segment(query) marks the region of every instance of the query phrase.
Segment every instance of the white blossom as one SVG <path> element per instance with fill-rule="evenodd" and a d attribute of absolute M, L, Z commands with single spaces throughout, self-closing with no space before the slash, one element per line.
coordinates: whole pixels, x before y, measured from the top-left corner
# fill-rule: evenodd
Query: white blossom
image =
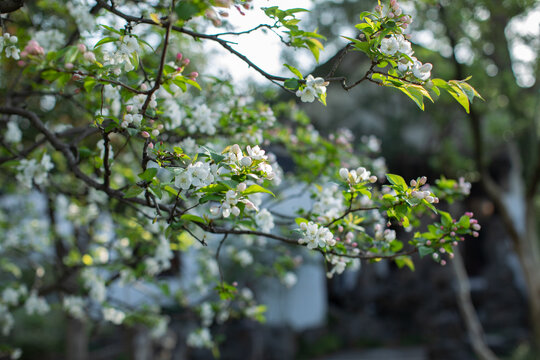
<path fill-rule="evenodd" d="M 104 307 L 102 310 L 102 315 L 103 313 L 104 320 L 109 321 L 116 325 L 121 325 L 124 320 L 126 316 L 125 313 L 117 309 L 110 307 Z"/>
<path fill-rule="evenodd" d="M 400 45 L 397 39 L 393 36 L 390 37 L 386 38 L 385 38 L 381 41 L 381 45 L 380 49 L 382 53 L 389 56 L 393 56 L 394 55 L 398 52 Z"/>
<path fill-rule="evenodd" d="M 336 240 L 334 239 L 333 235 L 327 227 L 321 226 L 310 221 L 311 222 L 306 223 L 306 222 L 301 223 L 300 227 L 304 234 L 304 237 L 300 238 L 298 241 L 299 244 L 306 244 L 307 248 L 314 249 L 320 247 L 325 247 L 326 245 L 333 246 L 336 244 Z"/>
<path fill-rule="evenodd" d="M 62 305 L 64 310 L 71 316 L 76 319 L 83 320 L 86 316 L 85 305 L 85 301 L 83 298 L 76 296 L 64 296 Z"/>
<path fill-rule="evenodd" d="M 414 64 L 412 68 L 413 75 L 420 80 L 424 81 L 428 80 L 431 76 L 432 65 L 431 63 L 427 63 L 423 64 L 419 61 L 417 60 Z"/>
<path fill-rule="evenodd" d="M 28 315 L 38 314 L 39 315 L 43 315 L 50 311 L 50 307 L 44 298 L 37 296 L 36 292 L 32 291 L 30 295 L 27 299 L 24 306 L 26 311 Z"/>
<path fill-rule="evenodd" d="M 262 232 L 268 233 L 275 227 L 272 214 L 266 209 L 261 209 L 255 216 L 255 222 Z"/>
<path fill-rule="evenodd" d="M 207 328 L 201 328 L 189 334 L 187 338 L 187 344 L 192 347 L 199 348 L 209 348 L 213 346 L 212 338 L 210 332 Z"/>

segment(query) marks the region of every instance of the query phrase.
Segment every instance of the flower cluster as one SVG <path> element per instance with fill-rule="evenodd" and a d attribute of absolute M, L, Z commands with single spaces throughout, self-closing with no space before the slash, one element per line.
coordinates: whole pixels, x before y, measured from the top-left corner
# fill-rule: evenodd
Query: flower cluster
<path fill-rule="evenodd" d="M 12 58 L 15 60 L 19 60 L 20 58 L 20 51 L 16 45 L 15 45 L 18 41 L 17 37 L 8 33 L 4 33 L 3 36 L 0 36 L 0 54 L 4 49 L 7 58 Z"/>
<path fill-rule="evenodd" d="M 112 71 L 114 75 L 119 76 L 122 72 L 122 65 L 125 72 L 129 72 L 135 69 L 135 68 L 132 62 L 132 58 L 134 55 L 139 53 L 140 49 L 138 41 L 136 37 L 129 35 L 119 38 L 120 43 L 116 52 L 112 53 L 106 51 L 103 53 L 104 65 L 110 66 Z"/>
<path fill-rule="evenodd" d="M 192 187 L 199 188 L 210 185 L 214 180 L 216 176 L 217 166 L 199 161 L 194 164 L 189 164 L 187 168 L 184 169 L 179 173 L 175 176 L 175 186 L 182 189 L 187 190 Z"/>
<path fill-rule="evenodd" d="M 235 144 L 227 149 L 224 153 L 226 160 L 229 164 L 234 172 L 238 173 L 239 172 L 246 168 L 250 168 L 254 163 L 258 166 L 253 170 L 261 172 L 266 179 L 273 180 L 275 176 L 273 167 L 268 162 L 268 157 L 262 149 L 257 145 L 253 147 L 247 145 L 246 150 L 247 154 L 244 154 L 239 145 Z"/>
<path fill-rule="evenodd" d="M 404 75 L 409 72 L 412 72 L 413 76 L 422 81 L 428 80 L 431 76 L 432 64 L 428 63 L 422 64 L 416 57 L 412 56 L 414 52 L 413 51 L 410 43 L 401 33 L 396 35 L 392 35 L 382 40 L 380 50 L 385 55 L 399 58 L 398 59 L 398 70 Z"/>
<path fill-rule="evenodd" d="M 304 234 L 304 236 L 298 240 L 298 244 L 306 244 L 306 247 L 309 249 L 323 248 L 327 246 L 336 246 L 336 241 L 333 235 L 328 228 L 319 225 L 315 223 L 310 221 L 311 222 L 303 222 L 299 225 Z"/>
<path fill-rule="evenodd" d="M 31 188 L 33 182 L 37 185 L 41 185 L 46 182 L 48 173 L 54 166 L 49 155 L 45 153 L 39 163 L 34 159 L 27 160 L 23 158 L 17 168 L 19 172 L 16 176 L 17 180 L 23 184 L 26 188 Z"/>
<path fill-rule="evenodd" d="M 300 98 L 302 102 L 313 102 L 317 98 L 322 95 L 326 94 L 326 86 L 329 84 L 321 77 L 314 78 L 311 74 L 306 77 L 305 82 L 305 86 L 301 89 L 297 90 L 296 95 Z"/>
<path fill-rule="evenodd" d="M 377 181 L 377 177 L 375 175 L 371 175 L 371 172 L 367 170 L 363 167 L 359 167 L 355 170 L 349 170 L 345 168 L 341 168 L 339 171 L 339 174 L 342 179 L 352 185 L 358 184 L 364 182 L 369 182 L 374 183 Z"/>

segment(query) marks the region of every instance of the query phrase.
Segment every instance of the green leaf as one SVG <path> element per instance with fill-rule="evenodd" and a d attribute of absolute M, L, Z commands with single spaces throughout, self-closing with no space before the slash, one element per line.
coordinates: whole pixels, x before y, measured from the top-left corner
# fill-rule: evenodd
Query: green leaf
<path fill-rule="evenodd" d="M 299 227 L 302 223 L 308 223 L 308 220 L 304 218 L 300 217 L 296 218 L 295 217 L 295 221 Z"/>
<path fill-rule="evenodd" d="M 300 84 L 298 80 L 294 78 L 290 78 L 292 79 L 288 79 L 284 82 L 284 86 L 289 89 L 293 90 L 297 90 L 298 89 Z"/>
<path fill-rule="evenodd" d="M 138 173 L 138 177 L 145 181 L 150 182 L 155 176 L 157 174 L 158 170 L 157 168 L 147 168 L 143 173 L 139 174 Z"/>
<path fill-rule="evenodd" d="M 185 0 L 183 0 L 176 5 L 175 10 L 175 11 L 177 15 L 180 20 L 188 20 L 191 18 L 201 10 L 194 4 Z"/>
<path fill-rule="evenodd" d="M 390 248 L 392 252 L 396 252 L 400 251 L 403 247 L 403 243 L 401 241 L 397 240 L 394 240 L 390 242 Z"/>
<path fill-rule="evenodd" d="M 398 267 L 398 268 L 402 268 L 405 266 L 406 266 L 412 271 L 416 270 L 415 269 L 414 264 L 412 261 L 411 257 L 409 256 L 403 255 L 405 256 L 400 256 L 395 259 L 395 262 Z"/>
<path fill-rule="evenodd" d="M 284 64 L 285 68 L 286 67 L 295 75 L 300 79 L 303 79 L 303 75 L 302 74 L 299 70 L 292 66 L 287 64 Z"/>
<path fill-rule="evenodd" d="M 400 187 L 404 189 L 402 190 L 407 190 L 408 188 L 408 186 L 405 181 L 400 175 L 392 174 L 386 174 L 386 176 L 389 182 L 392 184 Z"/>
<path fill-rule="evenodd" d="M 89 77 L 87 78 L 86 78 L 83 85 L 85 90 L 90 93 L 95 86 L 97 85 L 97 81 L 94 79 Z"/>
<path fill-rule="evenodd" d="M 275 196 L 270 190 L 266 189 L 259 185 L 253 184 L 255 185 L 250 185 L 244 192 L 243 190 L 243 194 L 246 195 L 254 193 L 266 193 L 270 194 L 275 197 Z"/>
<path fill-rule="evenodd" d="M 421 110 L 425 110 L 424 109 L 423 95 L 417 91 L 413 89 L 409 89 L 405 87 L 401 86 L 402 87 L 395 87 L 404 93 L 414 101 Z"/>
<path fill-rule="evenodd" d="M 467 216 L 463 215 L 458 222 L 457 225 L 462 228 L 469 229 L 470 225 L 470 218 Z"/>
<path fill-rule="evenodd" d="M 183 214 L 180 218 L 183 220 L 188 221 L 202 223 L 202 224 L 206 224 L 206 221 L 202 218 L 198 216 L 191 214 Z"/>
<path fill-rule="evenodd" d="M 132 185 L 126 192 L 125 191 L 124 198 L 130 198 L 135 197 L 142 193 L 144 190 L 144 188 L 142 188 L 136 185 Z"/>
<path fill-rule="evenodd" d="M 106 43 L 114 42 L 119 40 L 118 38 L 114 37 L 106 37 L 98 41 L 94 47 L 94 49 L 95 49 Z"/>
<path fill-rule="evenodd" d="M 201 192 L 209 194 L 212 193 L 218 193 L 225 192 L 230 189 L 224 184 L 210 184 L 210 185 L 203 187 L 197 190 L 197 192 Z"/>
<path fill-rule="evenodd" d="M 102 24 L 100 24 L 100 26 L 110 31 L 119 35 L 123 35 L 122 32 L 109 26 Z"/>
<path fill-rule="evenodd" d="M 308 47 L 312 53 L 317 62 L 319 62 L 319 58 L 320 50 L 324 50 L 324 47 L 320 41 L 316 39 L 311 38 L 306 40 L 306 43 Z"/>
<path fill-rule="evenodd" d="M 434 253 L 435 251 L 434 249 L 426 246 L 420 246 L 419 245 L 418 250 L 420 257 L 423 257 Z"/>
<path fill-rule="evenodd" d="M 441 210 L 439 213 L 441 216 L 442 225 L 446 227 L 450 227 L 453 223 L 453 221 L 451 215 L 447 212 Z"/>

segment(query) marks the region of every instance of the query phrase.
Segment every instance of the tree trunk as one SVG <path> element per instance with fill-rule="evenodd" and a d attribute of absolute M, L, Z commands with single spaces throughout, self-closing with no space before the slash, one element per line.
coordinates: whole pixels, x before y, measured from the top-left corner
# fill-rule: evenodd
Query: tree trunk
<path fill-rule="evenodd" d="M 465 323 L 471 344 L 475 354 L 481 360 L 494 360 L 498 359 L 496 356 L 487 345 L 484 338 L 484 332 L 471 299 L 470 292 L 470 282 L 458 247 L 457 249 L 456 247 L 454 259 L 451 261 L 457 283 L 456 290 L 457 301 L 463 319 Z"/>
<path fill-rule="evenodd" d="M 73 360 L 89 360 L 88 344 L 88 340 L 87 327 L 85 322 L 78 320 L 68 316 L 67 318 L 66 341 L 66 359 Z"/>

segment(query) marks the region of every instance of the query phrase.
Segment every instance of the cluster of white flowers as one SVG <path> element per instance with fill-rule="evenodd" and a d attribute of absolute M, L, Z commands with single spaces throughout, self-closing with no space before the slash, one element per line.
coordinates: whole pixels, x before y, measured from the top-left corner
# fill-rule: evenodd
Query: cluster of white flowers
<path fill-rule="evenodd" d="M 0 304 L 0 327 L 2 335 L 7 336 L 10 332 L 14 325 L 14 320 L 13 316 L 9 311 L 8 307 L 4 304 Z"/>
<path fill-rule="evenodd" d="M 184 120 L 186 120 L 188 132 L 192 134 L 199 132 L 204 134 L 213 135 L 216 133 L 216 127 L 218 120 L 218 114 L 213 112 L 206 104 L 201 104 L 203 105 L 198 105 L 192 113 L 191 117 Z"/>
<path fill-rule="evenodd" d="M 211 165 L 210 164 L 199 161 L 194 164 L 189 164 L 187 168 L 181 170 L 175 177 L 175 186 L 182 189 L 187 190 L 192 186 L 196 188 L 200 188 L 211 184 L 217 176 L 217 167 L 215 164 Z"/>
<path fill-rule="evenodd" d="M 9 306 L 15 306 L 19 304 L 20 300 L 21 297 L 25 297 L 28 293 L 27 287 L 24 284 L 20 286 L 17 289 L 9 287 L 5 288 L 2 292 L 1 299 L 2 303 Z"/>
<path fill-rule="evenodd" d="M 252 255 L 248 250 L 244 249 L 237 252 L 233 253 L 232 259 L 240 264 L 240 266 L 244 267 L 248 266 L 252 264 L 254 260 Z"/>
<path fill-rule="evenodd" d="M 195 331 L 190 333 L 187 338 L 187 345 L 191 347 L 200 348 L 211 348 L 213 345 L 212 337 L 210 332 L 208 328 L 200 328 Z"/>
<path fill-rule="evenodd" d="M 18 41 L 17 37 L 8 33 L 4 33 L 3 36 L 0 36 L 0 54 L 4 49 L 7 58 L 12 58 L 15 60 L 19 60 L 20 58 L 20 52 L 19 48 L 15 45 Z"/>
<path fill-rule="evenodd" d="M 166 237 L 160 234 L 159 240 L 160 240 L 158 245 L 156 248 L 155 253 L 153 257 L 146 258 L 144 262 L 146 267 L 146 272 L 151 276 L 155 275 L 164 270 L 169 269 L 171 265 L 170 261 L 174 255 L 170 247 L 170 244 Z"/>
<path fill-rule="evenodd" d="M 359 167 L 355 170 L 349 170 L 345 168 L 342 168 L 338 171 L 341 178 L 349 183 L 349 184 L 354 185 L 359 183 L 368 181 L 374 184 L 377 180 L 377 177 L 375 175 L 371 175 L 371 172 L 367 170 L 363 167 Z"/>
<path fill-rule="evenodd" d="M 432 64 L 428 63 L 422 64 L 416 57 L 412 56 L 414 53 L 412 49 L 411 44 L 402 34 L 396 34 L 382 40 L 380 49 L 383 54 L 390 56 L 400 55 L 398 62 L 398 70 L 404 74 L 410 71 L 418 79 L 422 81 L 428 80 L 431 76 Z"/>
<path fill-rule="evenodd" d="M 116 325 L 121 325 L 124 320 L 126 316 L 124 312 L 120 310 L 110 307 L 104 307 L 102 310 L 103 317 L 105 321 L 109 321 Z"/>
<path fill-rule="evenodd" d="M 259 211 L 255 216 L 255 220 L 256 224 L 262 232 L 264 232 L 268 233 L 273 229 L 275 225 L 274 224 L 273 216 L 268 210 L 264 208 Z"/>
<path fill-rule="evenodd" d="M 225 198 L 222 202 L 220 206 L 214 206 L 210 208 L 210 212 L 214 215 L 218 215 L 220 212 L 224 218 L 228 218 L 231 214 L 234 216 L 239 216 L 241 211 L 239 207 L 237 206 L 238 202 L 244 203 L 247 210 L 253 210 L 258 211 L 257 205 L 247 197 L 241 194 L 246 190 L 247 186 L 244 182 L 237 185 L 236 191 L 231 189 L 225 193 Z"/>
<path fill-rule="evenodd" d="M 103 279 L 96 273 L 95 269 L 87 268 L 83 270 L 81 275 L 85 288 L 89 290 L 89 294 L 90 298 L 99 303 L 101 303 L 105 301 L 107 293 L 107 290 Z"/>
<path fill-rule="evenodd" d="M 64 296 L 62 305 L 64 310 L 71 316 L 76 319 L 82 320 L 86 318 L 85 304 L 85 300 L 81 297 L 75 296 Z"/>
<path fill-rule="evenodd" d="M 211 304 L 208 302 L 203 302 L 200 307 L 199 310 L 199 316 L 200 314 L 202 324 L 204 327 L 208 327 L 212 324 L 215 314 Z"/>
<path fill-rule="evenodd" d="M 311 222 L 304 222 L 299 225 L 304 234 L 304 236 L 298 240 L 298 244 L 306 244 L 307 248 L 311 249 L 315 249 L 319 247 L 323 248 L 327 245 L 329 246 L 333 246 L 337 243 L 333 235 L 328 228 L 319 225 L 315 223 L 310 221 Z"/>
<path fill-rule="evenodd" d="M 432 193 L 429 191 L 415 190 L 411 192 L 411 196 L 415 198 L 420 200 L 424 199 L 429 203 L 439 203 L 439 199 Z"/>
<path fill-rule="evenodd" d="M 224 155 L 226 156 L 226 160 L 233 170 L 237 171 L 245 167 L 248 167 L 252 165 L 254 161 L 260 161 L 256 170 L 264 173 L 265 178 L 272 181 L 275 177 L 274 169 L 271 164 L 268 163 L 268 157 L 262 149 L 257 145 L 253 147 L 248 145 L 246 148 L 247 156 L 243 153 L 239 145 L 235 144 L 230 146 L 228 150 Z"/>
<path fill-rule="evenodd" d="M 60 31 L 56 29 L 49 29 L 47 30 L 41 30 L 36 32 L 32 37 L 33 41 L 34 40 L 47 52 L 51 51 L 55 51 L 63 47 L 66 43 L 65 34 Z"/>
<path fill-rule="evenodd" d="M 74 18 L 76 26 L 77 26 L 81 33 L 87 32 L 91 32 L 95 27 L 95 20 L 94 16 L 88 16 L 92 6 L 96 5 L 91 3 L 91 2 L 87 0 L 69 1 L 66 6 L 70 15 Z"/>
<path fill-rule="evenodd" d="M 330 184 L 330 185 L 323 187 L 322 190 L 317 192 L 317 199 L 313 206 L 313 212 L 317 214 L 322 218 L 318 219 L 321 221 L 330 221 L 340 216 L 343 212 L 345 207 L 343 201 L 343 197 L 340 192 L 339 186 L 336 184 Z"/>
<path fill-rule="evenodd" d="M 135 53 L 139 53 L 140 49 L 138 39 L 131 35 L 127 35 L 120 38 L 120 43 L 118 47 L 118 50 L 113 53 L 105 51 L 104 50 L 103 55 L 104 65 L 111 66 L 112 73 L 118 76 L 122 73 L 122 67 L 125 72 L 130 72 L 135 68 L 132 62 L 132 58 Z"/>
<path fill-rule="evenodd" d="M 326 273 L 328 278 L 332 278 L 336 274 L 342 274 L 349 265 L 352 270 L 357 270 L 360 266 L 360 260 L 358 259 L 329 254 L 326 254 L 326 261 L 332 265 L 332 269 Z M 353 254 L 358 254 L 359 250 L 354 248 L 352 251 Z"/>
<path fill-rule="evenodd" d="M 297 90 L 296 95 L 300 98 L 302 102 L 312 102 L 321 95 L 326 94 L 326 86 L 329 84 L 321 77 L 314 78 L 311 74 L 306 77 L 305 82 L 305 86 L 301 89 Z"/>
<path fill-rule="evenodd" d="M 22 159 L 16 169 L 20 172 L 16 175 L 16 179 L 26 187 L 31 189 L 33 182 L 37 185 L 41 185 L 46 182 L 48 173 L 54 166 L 49 155 L 45 153 L 39 163 L 34 159 Z"/>
<path fill-rule="evenodd" d="M 297 283 L 298 279 L 295 273 L 291 272 L 286 272 L 284 276 L 281 279 L 282 283 L 288 288 L 292 288 Z"/>
<path fill-rule="evenodd" d="M 471 183 L 466 181 L 465 180 L 462 176 L 458 179 L 458 183 L 457 185 L 458 191 L 464 195 L 469 195 L 472 187 Z"/>
<path fill-rule="evenodd" d="M 43 315 L 50 311 L 50 307 L 44 298 L 36 295 L 38 294 L 33 290 L 30 295 L 27 299 L 24 306 L 26 311 L 28 315 L 38 314 L 39 315 Z"/>
<path fill-rule="evenodd" d="M 375 233 L 375 239 L 389 242 L 395 240 L 396 238 L 396 233 L 394 230 L 388 229 L 384 229 L 383 231 L 383 225 L 379 224 L 374 225 Z"/>
<path fill-rule="evenodd" d="M 22 139 L 22 133 L 18 126 L 16 122 L 12 120 L 7 123 L 7 130 L 4 136 L 4 141 L 7 143 L 15 144 L 19 143 Z"/>

